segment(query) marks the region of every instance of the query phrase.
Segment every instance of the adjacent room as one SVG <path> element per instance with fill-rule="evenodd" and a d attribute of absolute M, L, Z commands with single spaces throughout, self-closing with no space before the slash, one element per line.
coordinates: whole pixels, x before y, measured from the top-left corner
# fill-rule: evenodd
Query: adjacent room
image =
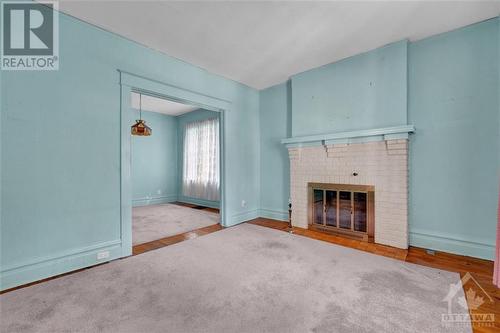
<path fill-rule="evenodd" d="M 0 333 L 165 333 L 289 333 L 387 333 L 500 333 L 500 1 L 14 1 L 0 0 Z"/>
<path fill-rule="evenodd" d="M 220 190 L 220 139 L 219 112 L 206 110 L 198 107 L 140 93 L 131 92 L 131 105 L 136 123 L 131 129 L 132 226 L 132 246 L 140 245 L 203 228 L 219 224 Z"/>

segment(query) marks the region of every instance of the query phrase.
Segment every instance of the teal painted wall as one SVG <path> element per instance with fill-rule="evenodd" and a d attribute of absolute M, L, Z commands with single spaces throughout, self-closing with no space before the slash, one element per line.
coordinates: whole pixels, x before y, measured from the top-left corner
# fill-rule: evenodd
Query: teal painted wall
<path fill-rule="evenodd" d="M 60 70 L 51 72 L 1 72 L 1 227 L 1 288 L 6 288 L 98 263 L 96 253 L 102 250 L 110 250 L 110 259 L 118 258 L 126 251 L 121 248 L 120 231 L 120 100 L 119 69 L 182 88 L 229 101 L 232 107 L 225 114 L 225 129 L 226 224 L 231 225 L 259 216 L 260 198 L 259 91 L 216 75 L 102 30 L 68 16 L 60 14 Z M 243 208 L 240 200 L 245 200 L 247 204 Z"/>
<path fill-rule="evenodd" d="M 417 130 L 410 138 L 409 221 L 411 245 L 489 259 L 493 259 L 494 252 L 500 157 L 499 48 L 499 18 L 484 22 L 412 43 L 400 42 L 292 77 L 292 132 L 294 136 L 405 124 L 414 124 Z M 265 195 L 266 183 L 284 174 L 289 178 L 289 169 L 284 166 L 289 157 L 276 151 L 274 157 L 270 157 L 274 140 L 266 141 L 266 137 L 273 138 L 275 130 L 280 131 L 279 124 L 287 115 L 287 98 L 282 84 L 261 91 L 261 207 L 277 207 L 286 201 L 288 194 L 275 191 L 276 196 Z M 266 164 L 265 159 L 281 156 L 281 160 L 273 163 L 280 168 Z"/>
<path fill-rule="evenodd" d="M 193 111 L 176 117 L 178 121 L 178 141 L 179 145 L 177 162 L 178 160 L 178 168 L 179 172 L 178 174 L 177 185 L 179 190 L 178 195 L 178 201 L 194 204 L 215 208 L 220 208 L 220 202 L 218 201 L 201 200 L 201 199 L 184 196 L 182 193 L 182 181 L 183 159 L 184 131 L 185 125 L 190 122 L 203 120 L 211 118 L 220 117 L 218 112 L 201 109 L 197 110 Z"/>
<path fill-rule="evenodd" d="M 260 181 L 261 191 L 261 216 L 281 220 L 288 220 L 288 199 L 290 195 L 290 181 L 288 152 L 285 146 L 281 143 L 281 139 L 290 136 L 291 128 L 291 105 L 290 100 L 291 89 L 289 81 L 260 91 L 260 142 L 261 150 L 260 161 L 261 177 Z"/>
<path fill-rule="evenodd" d="M 138 206 L 178 201 L 216 208 L 220 208 L 220 202 L 204 200 L 184 196 L 181 191 L 182 183 L 184 128 L 186 123 L 217 117 L 218 119 L 220 112 L 199 109 L 179 116 L 172 116 L 151 112 L 143 112 L 143 118 L 153 130 L 153 135 L 149 137 L 132 136 L 131 154 L 132 188 L 133 205 Z M 134 117 L 138 118 L 137 110 Z"/>
<path fill-rule="evenodd" d="M 407 41 L 401 41 L 386 46 L 327 65 L 292 76 L 292 135 L 297 136 L 396 126 L 407 123 Z"/>
<path fill-rule="evenodd" d="M 136 136 L 132 136 L 131 142 L 132 204 L 136 206 L 172 202 L 177 200 L 179 172 L 178 167 L 178 122 L 176 117 L 153 112 L 146 112 L 142 111 L 142 117 L 153 130 L 153 135 L 148 137 Z M 139 119 L 139 112 L 134 110 L 134 118 Z"/>
<path fill-rule="evenodd" d="M 410 231 L 410 241 L 412 245 L 492 259 L 494 250 L 497 215 L 499 168 L 499 63 L 498 18 L 412 43 L 409 47 L 409 122 L 415 125 L 416 131 L 410 140 L 410 203 L 409 207 Z"/>

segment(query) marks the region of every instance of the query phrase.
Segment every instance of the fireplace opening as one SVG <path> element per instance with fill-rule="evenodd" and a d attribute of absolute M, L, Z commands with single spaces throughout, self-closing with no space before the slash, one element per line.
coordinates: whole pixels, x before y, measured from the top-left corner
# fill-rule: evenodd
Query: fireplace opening
<path fill-rule="evenodd" d="M 366 185 L 358 185 L 315 183 L 308 183 L 309 201 L 309 228 L 338 234 L 356 238 L 366 241 L 373 240 L 374 230 L 374 186 Z"/>

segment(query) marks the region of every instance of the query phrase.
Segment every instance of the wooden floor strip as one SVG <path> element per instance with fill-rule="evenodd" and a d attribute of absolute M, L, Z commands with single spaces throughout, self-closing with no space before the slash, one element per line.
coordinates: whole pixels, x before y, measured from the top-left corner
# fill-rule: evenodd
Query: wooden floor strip
<path fill-rule="evenodd" d="M 224 229 L 219 223 L 214 225 L 208 226 L 191 231 L 176 235 L 167 237 L 146 243 L 137 245 L 133 247 L 133 255 L 137 255 L 142 253 L 160 248 L 178 243 L 187 240 L 192 239 L 214 232 Z"/>

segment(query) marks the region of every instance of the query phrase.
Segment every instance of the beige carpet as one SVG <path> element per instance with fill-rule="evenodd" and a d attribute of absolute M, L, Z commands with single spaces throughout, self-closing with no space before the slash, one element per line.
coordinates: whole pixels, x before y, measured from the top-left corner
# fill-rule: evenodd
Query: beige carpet
<path fill-rule="evenodd" d="M 458 274 L 411 264 L 259 226 L 244 224 L 173 245 L 5 294 L 0 296 L 1 319 L 0 332 L 218 332 L 298 332 L 470 332 L 470 328 L 457 326 L 445 330 L 441 323 L 441 315 L 447 312 L 447 306 L 443 299 L 448 293 L 450 284 L 460 281 Z M 457 313 L 467 313 L 467 309 L 454 308 Z M 464 297 L 463 289 L 459 289 L 456 297 Z"/>
<path fill-rule="evenodd" d="M 133 245 L 141 244 L 166 237 L 175 235 L 212 225 L 219 223 L 219 214 L 205 210 L 201 210 L 173 204 L 161 204 L 137 207 L 134 207 L 132 211 L 132 221 L 133 229 L 132 231 Z"/>

